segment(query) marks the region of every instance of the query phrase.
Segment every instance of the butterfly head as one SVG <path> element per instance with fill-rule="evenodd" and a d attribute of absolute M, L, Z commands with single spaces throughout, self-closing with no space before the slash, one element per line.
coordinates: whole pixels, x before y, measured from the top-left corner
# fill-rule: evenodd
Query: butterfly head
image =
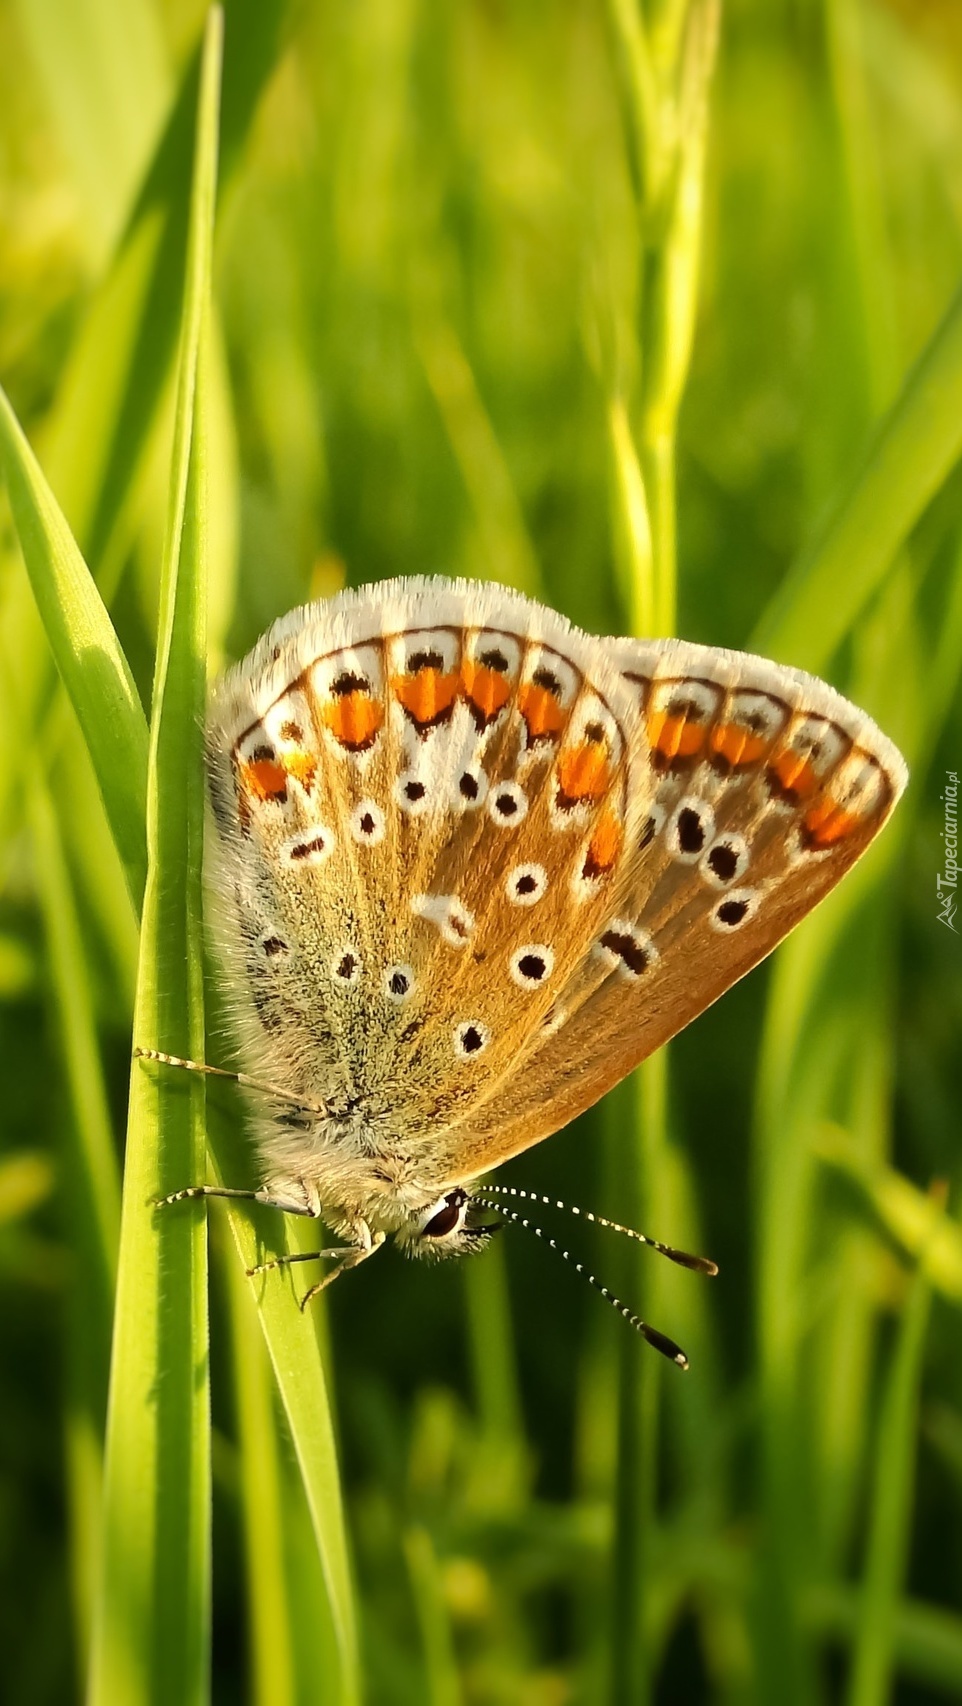
<path fill-rule="evenodd" d="M 406 1254 L 429 1260 L 462 1255 L 484 1249 L 499 1224 L 481 1224 L 476 1217 L 483 1211 L 466 1190 L 460 1186 L 449 1190 L 424 1208 L 411 1214 L 396 1234 L 396 1241 Z"/>

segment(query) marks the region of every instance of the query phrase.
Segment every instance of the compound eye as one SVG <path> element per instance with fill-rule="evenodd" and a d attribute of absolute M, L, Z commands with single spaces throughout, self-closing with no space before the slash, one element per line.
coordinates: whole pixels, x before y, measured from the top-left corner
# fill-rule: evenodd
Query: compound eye
<path fill-rule="evenodd" d="M 439 1238 L 447 1236 L 459 1227 L 463 1219 L 467 1195 L 459 1189 L 448 1194 L 440 1207 L 431 1216 L 421 1230 L 424 1237 Z"/>

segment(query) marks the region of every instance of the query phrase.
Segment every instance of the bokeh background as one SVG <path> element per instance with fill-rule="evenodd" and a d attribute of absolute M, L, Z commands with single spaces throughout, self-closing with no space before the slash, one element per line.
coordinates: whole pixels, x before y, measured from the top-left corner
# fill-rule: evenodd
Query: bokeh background
<path fill-rule="evenodd" d="M 509 1232 L 478 1262 L 423 1270 L 390 1253 L 335 1288 L 319 1317 L 336 1415 L 368 1700 L 387 1706 L 684 1702 L 875 1706 L 962 1698 L 962 1231 L 960 1227 L 962 944 L 936 921 L 945 774 L 962 766 L 962 478 L 952 472 L 846 616 L 806 595 L 805 567 L 881 419 L 951 303 L 962 271 L 962 12 L 953 0 L 728 0 L 715 51 L 713 6 L 637 0 L 228 0 L 210 443 L 211 667 L 244 652 L 272 618 L 305 598 L 398 573 L 452 572 L 520 585 L 601 633 L 648 620 L 709 644 L 770 647 L 854 694 L 907 749 L 913 785 L 883 843 L 815 919 L 610 1102 L 504 1172 L 509 1181 L 609 1212 L 720 1261 L 714 1283 L 658 1265 L 589 1227 L 552 1223 L 605 1280 L 687 1347 L 687 1378 L 660 1362 L 541 1245 Z M 0 1687 L 19 1706 L 81 1697 L 110 1325 L 77 1210 L 78 1134 L 108 1117 L 119 1162 L 128 1074 L 136 926 L 81 742 L 55 688 L 6 510 L 0 537 L 0 1052 Z M 103 588 L 146 704 L 150 688 L 170 450 L 176 256 L 191 163 L 176 122 L 204 20 L 191 0 L 7 0 L 0 7 L 0 376 Z M 214 1701 L 337 1701 L 324 1589 L 299 1478 L 258 1332 L 213 1212 Z M 235 1102 L 224 1088 L 209 1103 L 244 1163 Z M 104 1157 L 100 1189 L 107 1225 L 116 1225 L 116 1165 Z M 46 774 L 53 820 L 40 819 L 30 777 Z M 149 312 L 135 325 L 128 306 L 149 273 Z"/>

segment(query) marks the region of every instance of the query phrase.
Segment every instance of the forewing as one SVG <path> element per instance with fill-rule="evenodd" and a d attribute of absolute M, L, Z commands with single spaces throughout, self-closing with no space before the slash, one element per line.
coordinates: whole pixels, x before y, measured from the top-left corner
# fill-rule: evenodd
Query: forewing
<path fill-rule="evenodd" d="M 533 1039 L 511 1085 L 500 1088 L 456 1135 L 457 1158 L 465 1177 L 475 1176 L 569 1122 L 689 1022 L 771 951 L 852 866 L 884 824 L 906 783 L 906 769 L 899 753 L 863 713 L 817 679 L 751 656 L 687 645 L 617 641 L 609 652 L 635 696 L 628 734 L 631 833 L 604 925 L 557 996 L 549 1035 Z"/>
<path fill-rule="evenodd" d="M 263 1072 L 338 1107 L 356 1109 L 377 1131 L 442 1147 L 445 1132 L 510 1076 L 604 922 L 627 827 L 629 768 L 625 730 L 632 715 L 632 689 L 604 657 L 604 643 L 579 633 L 552 612 L 498 587 L 410 580 L 339 599 L 285 619 L 218 691 L 209 718 L 210 785 L 215 806 L 214 885 L 223 894 L 221 934 L 246 1010 L 248 1039 Z"/>

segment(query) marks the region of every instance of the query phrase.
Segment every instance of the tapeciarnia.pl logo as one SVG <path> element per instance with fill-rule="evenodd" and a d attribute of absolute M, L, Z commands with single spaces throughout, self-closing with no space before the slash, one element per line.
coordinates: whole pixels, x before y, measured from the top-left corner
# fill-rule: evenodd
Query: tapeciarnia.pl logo
<path fill-rule="evenodd" d="M 958 826 L 957 819 L 958 797 L 958 775 L 956 771 L 947 771 L 944 789 L 940 797 L 944 804 L 944 827 L 940 833 L 944 844 L 944 870 L 936 878 L 938 907 L 937 920 L 957 934 L 955 921 L 957 907 L 956 896 L 958 877 Z"/>

